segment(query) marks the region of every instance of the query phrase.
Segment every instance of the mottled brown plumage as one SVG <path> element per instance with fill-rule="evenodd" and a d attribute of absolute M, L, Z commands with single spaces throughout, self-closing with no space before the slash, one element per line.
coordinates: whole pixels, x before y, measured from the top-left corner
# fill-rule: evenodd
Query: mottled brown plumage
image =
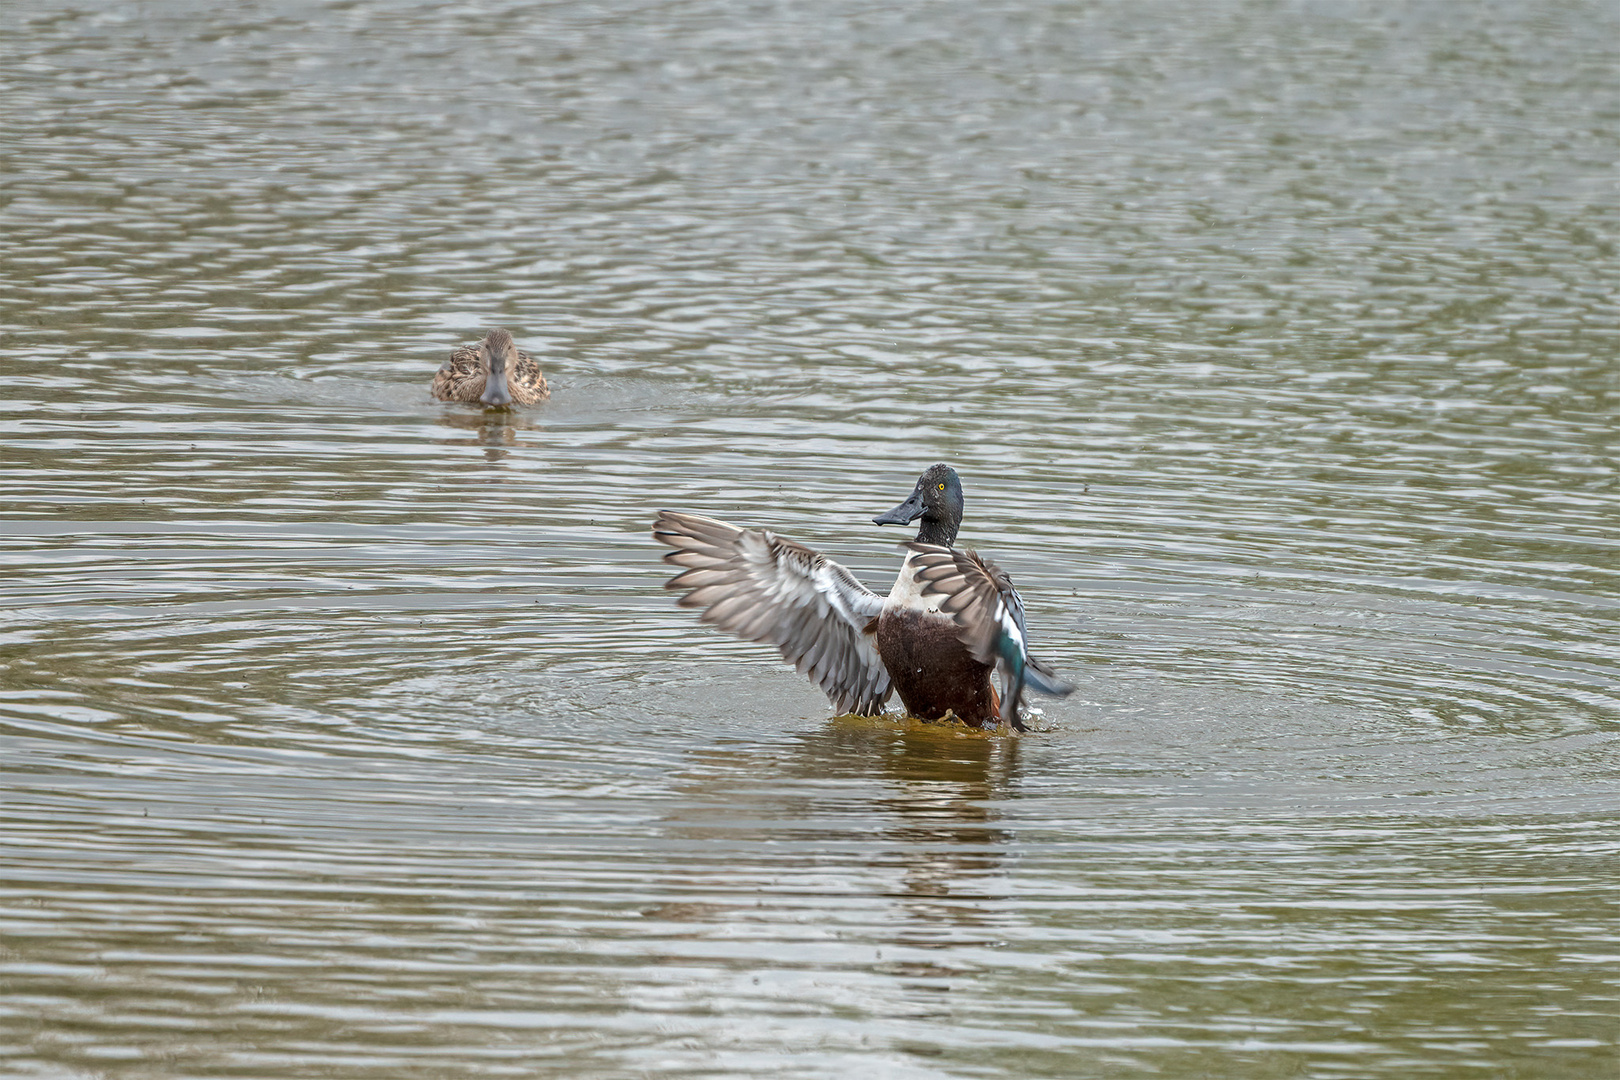
<path fill-rule="evenodd" d="M 436 374 L 431 387 L 432 397 L 442 401 L 481 403 L 491 406 L 531 405 L 549 398 L 549 386 L 538 365 L 531 357 L 517 349 L 510 333 L 503 329 L 494 329 L 479 344 L 457 348 Z"/>

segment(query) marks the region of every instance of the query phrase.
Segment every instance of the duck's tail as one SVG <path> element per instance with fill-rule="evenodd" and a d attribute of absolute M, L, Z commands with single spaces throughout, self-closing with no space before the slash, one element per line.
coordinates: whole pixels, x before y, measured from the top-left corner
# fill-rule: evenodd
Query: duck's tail
<path fill-rule="evenodd" d="M 1049 696 L 1062 697 L 1066 696 L 1074 691 L 1075 685 L 1063 679 L 1044 663 L 1031 656 L 1026 658 L 1024 678 L 1030 688 Z"/>
<path fill-rule="evenodd" d="M 1026 730 L 1019 713 L 1022 694 L 1025 687 L 1047 695 L 1059 697 L 1066 696 L 1075 689 L 1074 685 L 1061 678 L 1047 665 L 1017 648 L 1009 648 L 1002 658 L 1004 685 L 1000 706 L 1000 721 L 1018 731 Z"/>

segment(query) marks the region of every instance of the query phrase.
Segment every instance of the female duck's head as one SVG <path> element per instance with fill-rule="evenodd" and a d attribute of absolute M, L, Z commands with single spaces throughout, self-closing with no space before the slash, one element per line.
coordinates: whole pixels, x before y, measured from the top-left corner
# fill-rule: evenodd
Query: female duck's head
<path fill-rule="evenodd" d="M 932 466 L 922 474 L 910 496 L 896 508 L 872 519 L 875 524 L 907 524 L 921 517 L 917 541 L 949 547 L 953 545 L 961 522 L 964 505 L 962 489 L 957 473 L 947 465 L 940 463 Z"/>
<path fill-rule="evenodd" d="M 518 362 L 518 352 L 511 334 L 503 329 L 496 329 L 489 332 L 477 348 L 479 362 L 485 378 L 484 389 L 479 399 L 483 404 L 494 407 L 508 406 L 513 402 L 509 379 Z"/>

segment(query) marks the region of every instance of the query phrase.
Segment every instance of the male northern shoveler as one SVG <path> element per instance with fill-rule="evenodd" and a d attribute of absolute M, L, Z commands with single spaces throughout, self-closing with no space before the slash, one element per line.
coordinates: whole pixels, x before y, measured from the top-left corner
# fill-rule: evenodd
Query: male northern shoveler
<path fill-rule="evenodd" d="M 550 397 L 548 385 L 537 363 L 528 355 L 518 350 L 510 333 L 502 328 L 490 331 L 481 343 L 456 349 L 436 374 L 431 387 L 432 396 L 441 401 L 480 402 L 488 406 L 531 405 Z"/>
<path fill-rule="evenodd" d="M 685 592 L 678 605 L 703 608 L 702 619 L 744 639 L 776 644 L 784 658 L 821 687 L 840 712 L 876 716 L 894 691 L 912 716 L 932 721 L 952 716 L 979 728 L 999 720 L 1022 732 L 1019 704 L 1024 686 L 1059 697 L 1074 689 L 1028 652 L 1023 602 L 1007 575 L 985 557 L 953 548 L 963 511 L 962 488 L 955 470 L 938 463 L 923 473 L 907 501 L 872 520 L 876 525 L 922 523 L 888 597 L 870 592 L 845 568 L 808 547 L 764 529 L 743 529 L 709 517 L 661 510 L 653 529 L 654 538 L 675 548 L 663 560 L 685 569 L 665 585 Z M 1003 680 L 999 699 L 990 677 L 998 666 Z"/>

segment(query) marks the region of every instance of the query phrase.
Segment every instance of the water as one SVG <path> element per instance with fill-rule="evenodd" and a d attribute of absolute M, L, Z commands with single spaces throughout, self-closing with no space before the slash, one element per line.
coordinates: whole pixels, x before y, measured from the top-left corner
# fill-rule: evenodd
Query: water
<path fill-rule="evenodd" d="M 1620 1055 L 1617 469 L 1620 20 L 1613 5 L 985 5 L 162 3 L 91 2 L 0 11 L 3 436 L 0 593 L 0 1072 L 21 1077 L 1128 1077 L 1573 1077 L 1610 1076 Z M 823 697 L 761 647 L 719 637 L 672 604 L 648 526 L 660 506 L 769 526 L 817 546 L 886 588 L 899 536 L 870 526 L 934 459 L 957 465 L 968 496 L 963 534 L 1019 580 L 1041 654 L 1080 685 L 1016 739 L 884 719 L 830 718 Z M 429 402 L 425 386 L 446 352 L 492 325 L 507 325 L 553 380 L 553 401 L 515 416 Z"/>

